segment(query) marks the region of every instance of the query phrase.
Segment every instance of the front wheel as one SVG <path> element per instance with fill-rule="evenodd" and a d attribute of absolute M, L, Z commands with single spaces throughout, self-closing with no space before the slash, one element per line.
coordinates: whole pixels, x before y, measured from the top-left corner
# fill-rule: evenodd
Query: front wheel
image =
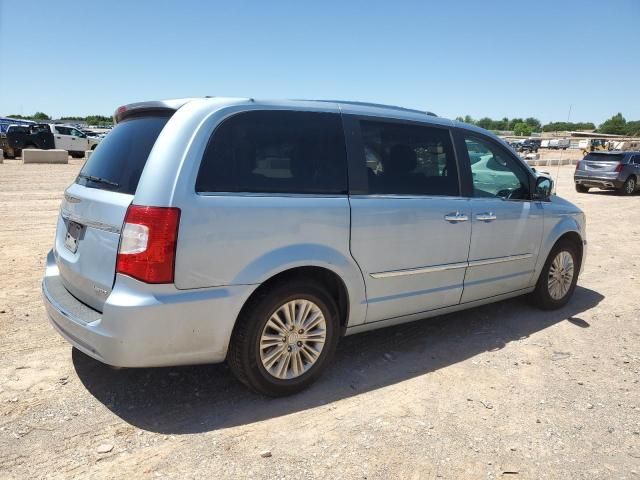
<path fill-rule="evenodd" d="M 305 280 L 284 283 L 260 293 L 244 308 L 232 335 L 227 360 L 231 369 L 240 381 L 255 391 L 270 396 L 284 396 L 303 390 L 316 380 L 334 356 L 339 336 L 339 315 L 335 300 L 319 285 Z"/>
<path fill-rule="evenodd" d="M 635 192 L 636 186 L 636 182 L 635 177 L 631 176 L 624 182 L 624 183 L 620 189 L 620 193 L 623 195 L 631 195 Z"/>
<path fill-rule="evenodd" d="M 562 240 L 556 244 L 550 253 L 544 265 L 534 291 L 531 295 L 532 303 L 540 308 L 548 310 L 560 308 L 568 302 L 574 291 L 576 286 L 581 259 L 579 258 L 578 249 L 574 242 L 567 240 Z"/>

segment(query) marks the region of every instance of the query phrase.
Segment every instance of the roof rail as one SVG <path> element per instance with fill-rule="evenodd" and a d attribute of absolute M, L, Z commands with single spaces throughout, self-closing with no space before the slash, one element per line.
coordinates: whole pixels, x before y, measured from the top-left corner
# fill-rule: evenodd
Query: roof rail
<path fill-rule="evenodd" d="M 319 100 L 309 100 L 311 101 L 337 103 L 345 104 L 349 105 L 391 109 L 407 112 L 425 114 L 431 116 L 438 117 L 435 113 L 427 111 L 420 110 L 407 108 L 398 106 L 383 104 L 367 102 L 355 101 L 333 100 Z"/>

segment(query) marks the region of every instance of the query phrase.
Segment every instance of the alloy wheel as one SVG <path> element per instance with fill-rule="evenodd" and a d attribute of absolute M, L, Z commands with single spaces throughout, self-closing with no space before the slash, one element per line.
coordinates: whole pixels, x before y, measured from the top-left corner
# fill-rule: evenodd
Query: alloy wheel
<path fill-rule="evenodd" d="M 626 187 L 626 192 L 627 194 L 631 194 L 634 192 L 635 188 L 635 180 L 632 178 L 631 178 L 627 180 Z"/>
<path fill-rule="evenodd" d="M 549 294 L 554 300 L 559 300 L 563 299 L 570 289 L 574 275 L 574 263 L 572 255 L 568 252 L 563 250 L 556 255 L 549 269 L 547 286 Z"/>
<path fill-rule="evenodd" d="M 277 308 L 266 323 L 260 336 L 259 349 L 261 363 L 265 370 L 271 375 L 279 379 L 288 380 L 299 377 L 309 370 L 319 359 L 325 344 L 327 326 L 325 317 L 318 305 L 308 300 L 302 299 L 294 299 Z"/>

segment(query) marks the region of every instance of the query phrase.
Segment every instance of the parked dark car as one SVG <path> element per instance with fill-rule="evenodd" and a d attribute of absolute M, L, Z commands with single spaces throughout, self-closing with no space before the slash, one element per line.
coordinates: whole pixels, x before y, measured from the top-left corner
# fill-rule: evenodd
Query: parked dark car
<path fill-rule="evenodd" d="M 610 190 L 616 190 L 625 195 L 631 195 L 636 191 L 640 177 L 640 152 L 627 152 L 614 151 L 610 152 L 593 152 L 588 154 L 577 164 L 574 176 L 576 191 L 586 193 L 593 187 Z"/>
<path fill-rule="evenodd" d="M 12 125 L 8 128 L 6 136 L 8 146 L 11 152 L 11 158 L 21 155 L 22 150 L 26 148 L 49 149 L 54 148 L 54 137 L 48 124 L 34 124 L 29 126 L 17 125 Z"/>
<path fill-rule="evenodd" d="M 541 144 L 540 140 L 528 139 L 518 144 L 517 151 L 525 153 L 537 152 Z"/>

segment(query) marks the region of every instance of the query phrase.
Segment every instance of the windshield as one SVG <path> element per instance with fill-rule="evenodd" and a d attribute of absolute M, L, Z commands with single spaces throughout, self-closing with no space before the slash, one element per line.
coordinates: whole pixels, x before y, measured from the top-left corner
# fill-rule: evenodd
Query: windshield
<path fill-rule="evenodd" d="M 133 195 L 135 191 L 150 152 L 164 126 L 168 122 L 169 116 L 149 116 L 125 120 L 116 126 L 101 142 L 82 169 L 76 179 L 76 183 L 89 187 L 119 192 Z"/>

